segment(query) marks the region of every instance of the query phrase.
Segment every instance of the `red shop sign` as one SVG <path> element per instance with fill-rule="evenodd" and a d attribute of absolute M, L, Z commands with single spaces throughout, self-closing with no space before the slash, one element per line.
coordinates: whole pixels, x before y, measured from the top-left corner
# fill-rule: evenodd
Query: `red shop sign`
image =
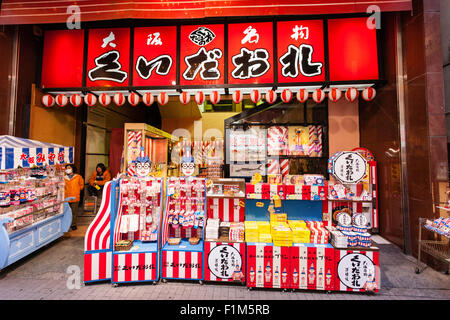
<path fill-rule="evenodd" d="M 224 46 L 224 24 L 213 24 L 211 25 L 193 25 L 181 26 L 181 30 L 180 35 L 181 39 L 180 58 L 180 85 L 191 85 L 224 84 L 224 57 L 225 53 Z"/>
<path fill-rule="evenodd" d="M 177 36 L 176 26 L 163 26 L 159 27 L 140 27 L 134 29 L 134 56 L 133 85 L 138 86 L 167 86 L 174 85 L 176 81 L 176 58 Z"/>
<path fill-rule="evenodd" d="M 367 18 L 352 18 L 330 19 L 328 21 L 329 68 L 330 72 L 330 81 L 375 80 L 379 78 L 379 73 L 376 29 L 367 28 Z"/>
<path fill-rule="evenodd" d="M 278 64 L 278 83 L 305 82 L 318 82 L 325 81 L 324 33 L 323 28 L 323 20 L 304 20 L 302 21 L 287 21 L 277 22 L 277 42 Z"/>
<path fill-rule="evenodd" d="M 82 87 L 83 65 L 83 56 L 84 30 L 52 30 L 45 32 L 45 39 L 43 53 L 41 85 L 42 88 L 53 88 L 78 87 Z"/>
<path fill-rule="evenodd" d="M 229 24 L 228 29 L 229 46 L 228 51 L 228 71 L 229 69 L 228 82 L 231 84 L 245 84 L 270 83 L 274 83 L 273 66 L 273 26 L 272 22 L 261 22 L 257 23 L 247 23 Z"/>
<path fill-rule="evenodd" d="M 87 63 L 86 86 L 91 87 L 128 86 L 129 82 L 130 40 L 130 28 L 111 28 L 109 29 L 89 29 L 89 38 L 87 58 Z"/>

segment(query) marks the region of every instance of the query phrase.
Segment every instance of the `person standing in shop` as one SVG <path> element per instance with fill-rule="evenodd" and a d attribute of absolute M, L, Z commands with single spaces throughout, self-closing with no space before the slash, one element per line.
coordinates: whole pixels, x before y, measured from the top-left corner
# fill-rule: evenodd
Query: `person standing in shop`
<path fill-rule="evenodd" d="M 67 164 L 65 168 L 65 198 L 71 197 L 75 198 L 73 200 L 69 200 L 69 204 L 71 208 L 72 214 L 72 221 L 71 226 L 72 230 L 77 230 L 77 221 L 80 198 L 81 191 L 84 189 L 84 180 L 80 175 L 76 173 L 77 171 L 76 166 L 72 164 Z"/>
<path fill-rule="evenodd" d="M 106 183 L 107 182 L 111 180 L 111 175 L 103 163 L 98 163 L 96 167 L 96 169 L 92 174 L 89 179 L 88 192 L 89 196 L 96 196 L 98 197 L 101 193 L 103 188 Z"/>

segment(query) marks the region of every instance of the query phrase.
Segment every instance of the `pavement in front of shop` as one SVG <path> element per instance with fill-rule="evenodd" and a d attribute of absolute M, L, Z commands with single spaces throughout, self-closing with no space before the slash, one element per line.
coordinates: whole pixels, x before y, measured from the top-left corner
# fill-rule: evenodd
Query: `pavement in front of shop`
<path fill-rule="evenodd" d="M 381 277 L 381 290 L 378 294 L 334 292 L 288 291 L 284 292 L 276 289 L 254 289 L 250 291 L 244 286 L 236 284 L 218 283 L 205 283 L 201 286 L 198 282 L 188 281 L 170 281 L 166 283 L 159 282 L 155 285 L 150 283 L 130 284 L 125 284 L 114 287 L 107 282 L 84 285 L 83 280 L 83 257 L 84 235 L 88 225 L 80 225 L 76 231 L 69 232 L 59 239 L 18 262 L 0 271 L 0 300 L 18 299 L 23 300 L 91 300 L 101 299 L 114 300 L 135 300 L 139 299 L 152 300 L 209 300 L 213 299 L 222 300 L 335 300 L 414 300 L 432 299 L 445 300 L 450 299 L 450 276 L 427 267 L 421 274 L 415 274 L 416 260 L 409 256 L 404 255 L 398 247 L 377 236 L 373 237 L 374 242 L 380 249 Z"/>

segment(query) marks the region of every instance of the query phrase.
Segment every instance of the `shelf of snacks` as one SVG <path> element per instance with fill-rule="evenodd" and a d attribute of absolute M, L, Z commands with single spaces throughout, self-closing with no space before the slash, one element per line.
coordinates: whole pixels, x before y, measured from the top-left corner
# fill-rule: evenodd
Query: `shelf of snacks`
<path fill-rule="evenodd" d="M 237 282 L 241 283 L 245 282 L 245 254 L 244 229 L 245 207 L 245 179 L 216 179 L 207 181 L 207 217 L 205 231 L 204 257 L 205 275 L 205 281 L 220 281 Z"/>
<path fill-rule="evenodd" d="M 72 219 L 70 207 L 65 203 L 64 192 L 64 169 L 61 165 L 47 166 L 6 170 L 1 172 L 0 193 L 0 238 L 2 238 L 0 248 L 0 269 L 7 266 L 24 257 L 39 248 L 58 238 L 68 231 Z"/>
<path fill-rule="evenodd" d="M 203 280 L 203 252 L 204 224 L 206 205 L 206 179 L 194 177 L 169 177 L 167 180 L 167 195 L 161 235 L 162 244 L 161 271 L 161 279 L 169 279 Z"/>
<path fill-rule="evenodd" d="M 158 281 L 159 277 L 159 248 L 160 244 L 159 240 L 160 222 L 163 204 L 162 199 L 163 183 L 161 178 L 145 177 L 147 178 L 127 177 L 120 180 L 120 188 L 117 216 L 115 220 L 114 235 L 114 244 L 112 254 L 112 283 L 141 282 Z"/>

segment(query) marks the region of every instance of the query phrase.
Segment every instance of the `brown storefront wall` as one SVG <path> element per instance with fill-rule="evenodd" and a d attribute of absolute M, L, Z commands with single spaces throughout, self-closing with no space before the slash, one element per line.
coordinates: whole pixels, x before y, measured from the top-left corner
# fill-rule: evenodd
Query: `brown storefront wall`
<path fill-rule="evenodd" d="M 360 111 L 361 145 L 373 151 L 378 163 L 380 234 L 401 247 L 406 253 L 417 256 L 418 249 L 419 217 L 434 218 L 449 215 L 435 207 L 448 199 L 445 194 L 448 182 L 447 144 L 444 101 L 439 2 L 418 0 L 413 2 L 413 13 L 391 13 L 383 15 L 382 33 L 384 76 L 388 83 L 378 90 L 377 97 L 373 102 L 361 102 Z M 433 267 L 440 269 L 443 265 L 430 256 L 425 256 L 425 261 Z M 400 123 L 404 123 L 404 148 L 402 153 Z M 434 239 L 435 235 L 424 231 L 423 238 Z M 405 115 L 402 119 L 402 109 Z M 405 195 L 402 202 L 403 191 Z"/>

